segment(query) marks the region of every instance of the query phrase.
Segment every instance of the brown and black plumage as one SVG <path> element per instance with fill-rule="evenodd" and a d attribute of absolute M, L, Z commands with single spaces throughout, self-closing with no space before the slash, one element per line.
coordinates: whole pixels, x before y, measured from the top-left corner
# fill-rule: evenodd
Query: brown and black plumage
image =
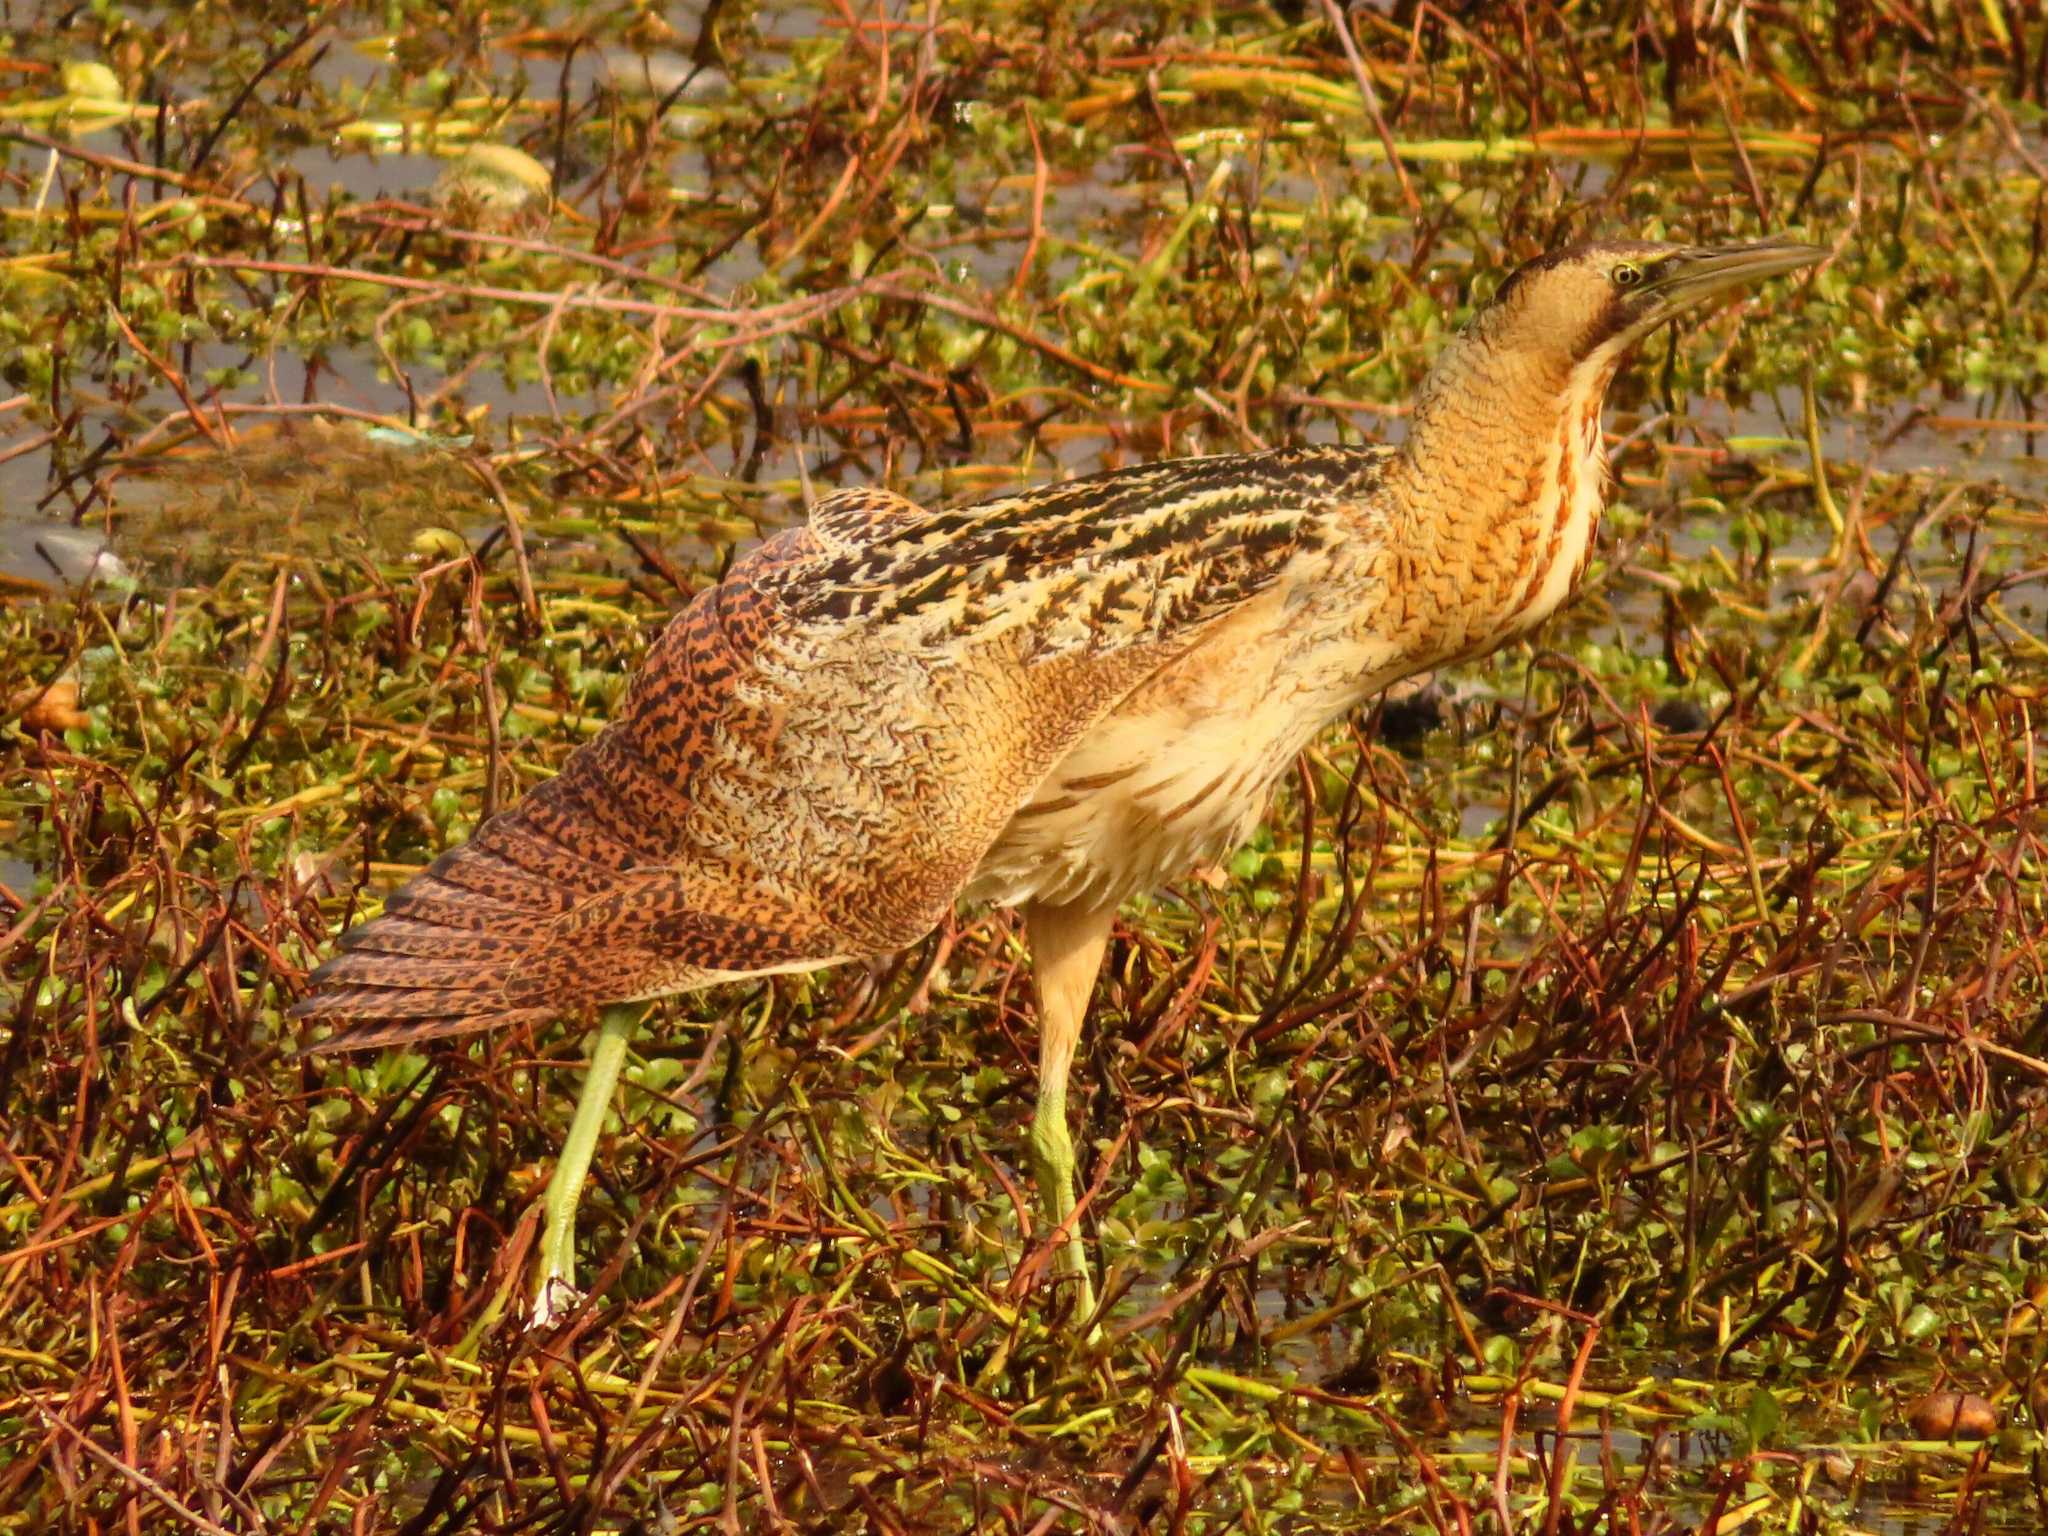
<path fill-rule="evenodd" d="M 1404 675 L 1482 654 L 1538 625 L 1570 594 L 1589 557 L 1605 490 L 1599 413 L 1607 385 L 1642 335 L 1722 291 L 1818 260 L 1818 249 L 1775 242 L 1720 250 L 1615 242 L 1572 248 L 1522 268 L 1438 359 L 1399 448 L 1309 448 L 1161 463 L 933 512 L 881 491 L 845 491 L 818 502 L 807 526 L 773 537 L 690 604 L 650 651 L 614 722 L 545 783 L 398 892 L 315 973 L 300 1015 L 337 1026 L 323 1048 L 371 1046 L 455 1034 L 894 951 L 920 938 L 963 898 L 1021 906 L 1032 943 L 1043 1032 L 1039 1114 L 1032 1141 L 1054 1220 L 1071 1223 L 1071 1153 L 1064 1122 L 1065 1075 L 1115 910 L 1123 901 L 1229 849 L 1261 815 L 1273 780 L 1315 732 Z"/>
<path fill-rule="evenodd" d="M 1381 465 L 1378 453 L 1324 450 L 1182 463 L 1086 480 L 975 507 L 927 513 L 889 494 L 854 490 L 824 499 L 807 526 L 773 538 L 690 605 L 649 652 L 614 723 L 546 783 L 388 900 L 383 917 L 347 933 L 300 1012 L 347 1023 L 328 1049 L 481 1029 L 600 1002 L 667 994 L 719 979 L 892 952 L 924 935 L 948 909 L 1050 770 L 1142 681 L 1168 664 L 1335 532 L 1317 507 L 1368 490 Z"/>

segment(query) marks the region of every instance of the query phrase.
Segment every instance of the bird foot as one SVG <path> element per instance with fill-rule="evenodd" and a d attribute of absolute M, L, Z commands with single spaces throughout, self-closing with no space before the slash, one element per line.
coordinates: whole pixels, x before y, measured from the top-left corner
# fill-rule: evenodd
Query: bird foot
<path fill-rule="evenodd" d="M 550 1328 L 570 1315 L 586 1294 L 564 1275 L 552 1274 L 538 1280 L 531 1295 L 530 1313 L 525 1323 L 525 1331 L 537 1332 Z"/>

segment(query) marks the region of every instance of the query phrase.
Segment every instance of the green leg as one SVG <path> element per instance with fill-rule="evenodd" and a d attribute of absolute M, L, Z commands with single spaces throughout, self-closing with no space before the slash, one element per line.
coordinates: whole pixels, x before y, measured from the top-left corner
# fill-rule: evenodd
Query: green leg
<path fill-rule="evenodd" d="M 1075 1207 L 1075 1158 L 1066 1118 L 1064 1077 L 1056 1082 L 1042 1081 L 1030 1137 L 1043 1212 L 1051 1230 L 1069 1222 Z M 1097 1302 L 1079 1228 L 1071 1224 L 1054 1260 L 1059 1272 L 1073 1279 L 1076 1292 L 1075 1317 L 1091 1316 Z"/>
<path fill-rule="evenodd" d="M 576 1214 L 594 1150 L 611 1103 L 630 1040 L 643 1019 L 639 1005 L 617 1005 L 604 1010 L 572 1122 L 545 1195 L 543 1227 L 534 1278 L 531 1327 L 546 1327 L 566 1312 L 580 1296 L 574 1284 Z"/>
<path fill-rule="evenodd" d="M 1040 1049 L 1038 1099 L 1030 1139 L 1044 1214 L 1053 1232 L 1069 1222 L 1075 1208 L 1075 1158 L 1066 1119 L 1067 1080 L 1087 1007 L 1114 922 L 1114 908 L 1056 907 L 1031 904 L 1024 911 L 1039 1007 Z M 1075 1285 L 1076 1317 L 1091 1316 L 1097 1303 L 1080 1230 L 1069 1224 L 1057 1252 L 1056 1267 Z"/>

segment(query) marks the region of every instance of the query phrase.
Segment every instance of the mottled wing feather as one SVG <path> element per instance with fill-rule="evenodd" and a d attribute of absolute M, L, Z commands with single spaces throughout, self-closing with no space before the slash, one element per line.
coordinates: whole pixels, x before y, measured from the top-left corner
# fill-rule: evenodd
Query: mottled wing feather
<path fill-rule="evenodd" d="M 1229 610 L 1263 587 L 1306 544 L 1322 539 L 1331 502 L 1362 497 L 1382 472 L 1385 450 L 1321 448 L 1176 461 L 1097 475 L 958 508 L 870 518 L 857 537 L 844 532 L 814 560 L 768 580 L 799 619 L 887 626 L 949 642 L 960 633 L 1019 626 L 1034 636 L 1026 660 L 1075 649 L 1106 650 L 1130 643 L 1156 643 Z"/>
<path fill-rule="evenodd" d="M 796 911 L 736 918 L 690 853 L 684 829 L 692 811 L 686 788 L 745 674 L 772 602 L 753 584 L 754 574 L 777 567 L 807 535 L 798 532 L 770 541 L 719 586 L 700 594 L 659 639 L 629 687 L 617 722 L 570 756 L 561 773 L 482 826 L 469 843 L 445 854 L 386 902 L 384 915 L 345 934 L 335 956 L 317 970 L 296 1014 L 340 1026 L 321 1049 L 345 1049 L 468 1032 L 502 1023 L 531 1021 L 605 1002 L 681 990 L 710 978 L 833 957 L 833 937 Z"/>
<path fill-rule="evenodd" d="M 340 1048 L 456 1032 L 698 986 L 712 980 L 888 952 L 916 939 L 945 913 L 1003 826 L 1076 740 L 1142 680 L 1332 537 L 1331 505 L 1364 497 L 1384 462 L 1375 451 L 1321 449 L 1187 461 L 1098 476 L 961 508 L 927 511 L 885 492 L 843 492 L 820 501 L 808 526 L 770 539 L 675 619 L 634 676 L 616 721 L 542 785 L 388 900 L 384 916 L 347 934 L 298 1012 L 343 1026 L 326 1045 Z"/>

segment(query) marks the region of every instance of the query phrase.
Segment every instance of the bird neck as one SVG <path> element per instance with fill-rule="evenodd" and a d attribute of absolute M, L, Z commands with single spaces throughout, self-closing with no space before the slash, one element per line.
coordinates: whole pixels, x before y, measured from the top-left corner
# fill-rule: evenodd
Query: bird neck
<path fill-rule="evenodd" d="M 1392 468 L 1393 538 L 1406 571 L 1398 573 L 1410 594 L 1391 598 L 1407 606 L 1417 664 L 1433 664 L 1480 653 L 1539 624 L 1571 594 L 1588 563 L 1607 485 L 1600 408 L 1626 347 L 1617 343 L 1584 360 L 1494 334 L 1482 324 L 1460 336 L 1437 361 L 1419 394 L 1406 440 Z"/>

